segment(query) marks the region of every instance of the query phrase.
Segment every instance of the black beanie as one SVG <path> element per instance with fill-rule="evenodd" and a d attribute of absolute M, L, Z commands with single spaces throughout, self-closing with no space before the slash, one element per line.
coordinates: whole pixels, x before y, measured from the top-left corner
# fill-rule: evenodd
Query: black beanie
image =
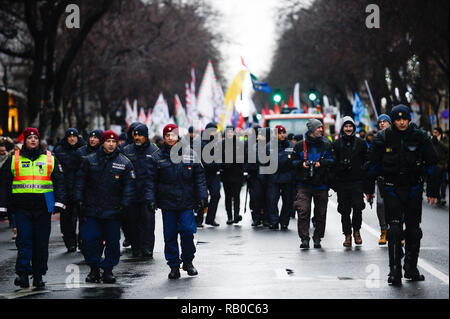
<path fill-rule="evenodd" d="M 145 137 L 148 138 L 148 129 L 147 125 L 143 124 L 140 124 L 136 126 L 133 131 L 133 136 L 137 134 Z"/>

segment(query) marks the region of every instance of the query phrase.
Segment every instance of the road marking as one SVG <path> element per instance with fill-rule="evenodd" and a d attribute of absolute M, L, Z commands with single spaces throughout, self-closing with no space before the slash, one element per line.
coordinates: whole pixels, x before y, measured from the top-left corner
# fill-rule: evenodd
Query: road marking
<path fill-rule="evenodd" d="M 449 276 L 441 272 L 432 266 L 427 262 L 421 258 L 418 258 L 418 266 L 419 266 L 429 273 L 445 283 L 447 285 L 449 285 Z M 363 228 L 373 235 L 378 238 L 379 236 L 379 232 L 374 229 L 370 226 L 363 222 L 362 224 L 362 228 Z M 337 204 L 331 201 L 329 201 L 330 204 L 337 209 Z"/>

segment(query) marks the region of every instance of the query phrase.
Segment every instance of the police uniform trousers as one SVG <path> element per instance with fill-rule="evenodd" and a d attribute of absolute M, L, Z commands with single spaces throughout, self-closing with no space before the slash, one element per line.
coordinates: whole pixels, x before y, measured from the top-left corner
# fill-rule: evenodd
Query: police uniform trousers
<path fill-rule="evenodd" d="M 253 176 L 251 175 L 248 181 L 249 185 L 250 206 L 252 217 L 253 222 L 261 222 L 265 220 L 264 215 L 268 210 L 268 197 L 265 195 L 266 185 L 258 176 Z M 270 224 L 269 218 L 266 219 Z"/>
<path fill-rule="evenodd" d="M 132 249 L 133 252 L 137 253 L 144 250 L 151 253 L 153 252 L 155 240 L 155 212 L 150 210 L 145 203 L 138 203 L 133 205 L 128 209 L 129 225 L 129 234 L 128 234 Z"/>
<path fill-rule="evenodd" d="M 76 230 L 77 228 L 77 221 L 79 214 L 79 206 L 75 202 L 71 201 L 66 206 L 65 212 L 60 214 L 60 225 L 61 231 L 66 248 L 73 247 L 77 247 L 77 242 L 80 247 L 80 240 L 81 236 L 77 236 Z M 81 223 L 79 223 L 79 231 L 81 228 Z"/>
<path fill-rule="evenodd" d="M 101 268 L 105 270 L 111 270 L 119 263 L 120 255 L 120 232 L 121 222 L 117 219 L 103 219 L 91 217 L 86 217 L 86 220 L 82 224 L 82 233 L 81 231 L 84 246 L 82 251 L 87 265 L 91 267 Z M 102 242 L 105 241 L 104 258 L 102 258 Z"/>
<path fill-rule="evenodd" d="M 220 195 L 220 179 L 219 175 L 211 175 L 213 176 L 206 175 L 206 178 L 207 186 L 210 198 L 209 200 L 207 214 L 206 219 L 206 223 L 213 223 L 215 220 L 219 201 L 221 196 Z M 203 217 L 203 211 L 202 213 L 201 211 L 202 215 Z"/>
<path fill-rule="evenodd" d="M 193 210 L 176 211 L 166 210 L 162 210 L 164 239 L 165 245 L 164 252 L 167 263 L 170 267 L 180 267 L 181 262 L 186 263 L 192 262 L 196 249 L 194 242 L 194 234 L 197 230 L 197 228 Z M 178 234 L 180 235 L 181 253 L 181 257 L 178 241 Z"/>
<path fill-rule="evenodd" d="M 385 206 L 386 219 L 388 226 L 388 231 L 387 235 L 390 260 L 390 264 L 395 263 L 398 267 L 402 256 L 401 243 L 403 237 L 405 240 L 405 264 L 412 268 L 416 268 L 420 247 L 420 241 L 422 237 L 422 232 L 420 227 L 422 212 L 422 201 L 423 185 L 420 184 L 412 186 L 385 186 L 383 195 Z M 403 224 L 406 226 L 403 232 Z"/>
<path fill-rule="evenodd" d="M 17 228 L 17 237 L 15 242 L 18 252 L 15 269 L 17 274 L 24 274 L 45 275 L 48 269 L 47 265 L 49 253 L 48 252 L 49 239 L 51 230 L 51 214 L 46 209 L 32 212 L 14 211 Z"/>
<path fill-rule="evenodd" d="M 234 217 L 238 216 L 239 215 L 240 207 L 240 194 L 242 186 L 241 182 L 237 182 L 232 183 L 228 182 L 223 182 L 224 191 L 225 195 L 225 206 L 227 214 L 229 220 L 233 219 L 233 208 L 234 210 Z"/>
<path fill-rule="evenodd" d="M 267 189 L 266 194 L 269 201 L 269 216 L 271 225 L 277 225 L 278 223 L 282 226 L 288 226 L 290 218 L 290 209 L 292 205 L 292 183 L 270 183 L 270 181 L 267 185 Z M 282 201 L 282 205 L 281 212 L 279 212 L 278 207 L 278 202 L 281 195 Z"/>
<path fill-rule="evenodd" d="M 363 186 L 362 182 L 348 182 L 346 183 L 339 183 L 337 189 L 338 208 L 337 209 L 341 216 L 342 230 L 344 235 L 352 234 L 352 227 L 354 231 L 359 231 L 361 227 L 362 221 L 362 210 L 366 207 L 363 198 Z"/>
<path fill-rule="evenodd" d="M 383 193 L 381 190 L 382 186 L 377 183 L 376 190 L 376 210 L 379 223 L 381 231 L 382 230 L 387 230 L 387 226 L 385 214 L 385 208 L 384 204 Z"/>

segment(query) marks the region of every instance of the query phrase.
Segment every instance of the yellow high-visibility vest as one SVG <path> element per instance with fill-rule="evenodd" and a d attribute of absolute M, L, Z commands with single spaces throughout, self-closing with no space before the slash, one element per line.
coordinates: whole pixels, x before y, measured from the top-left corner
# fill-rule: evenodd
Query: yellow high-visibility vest
<path fill-rule="evenodd" d="M 27 193 L 33 193 L 37 194 L 51 192 L 53 191 L 53 183 L 50 177 L 54 167 L 54 158 L 48 150 L 46 154 L 42 154 L 34 161 L 20 155 L 20 151 L 16 150 L 11 162 L 11 172 L 14 177 L 12 185 L 12 194 Z"/>

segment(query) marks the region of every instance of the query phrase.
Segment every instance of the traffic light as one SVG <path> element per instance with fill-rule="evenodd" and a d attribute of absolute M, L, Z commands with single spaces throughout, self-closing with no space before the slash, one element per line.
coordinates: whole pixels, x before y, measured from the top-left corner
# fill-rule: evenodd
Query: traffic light
<path fill-rule="evenodd" d="M 310 89 L 308 93 L 308 99 L 312 102 L 316 101 L 317 97 L 317 93 L 316 93 L 315 89 Z"/>
<path fill-rule="evenodd" d="M 281 102 L 282 98 L 283 98 L 280 89 L 274 89 L 274 93 L 272 95 L 272 99 L 274 103 L 278 103 Z"/>

